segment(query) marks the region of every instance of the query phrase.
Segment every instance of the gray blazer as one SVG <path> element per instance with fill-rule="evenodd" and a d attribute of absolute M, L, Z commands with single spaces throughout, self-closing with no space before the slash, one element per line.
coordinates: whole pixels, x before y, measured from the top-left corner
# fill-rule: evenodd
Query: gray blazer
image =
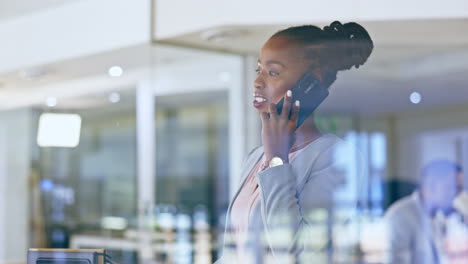
<path fill-rule="evenodd" d="M 346 181 L 340 172 L 339 162 L 336 158 L 336 149 L 345 142 L 334 135 L 328 134 L 315 140 L 307 146 L 288 164 L 266 169 L 256 174 L 257 181 L 260 189 L 260 201 L 251 214 L 250 219 L 248 246 L 252 256 L 252 263 L 261 263 L 267 254 L 269 259 L 273 259 L 278 263 L 288 263 L 291 259 L 299 259 L 302 253 L 315 238 L 308 235 L 312 223 L 317 215 L 317 208 L 322 213 L 333 208 L 334 192 L 337 187 L 343 185 Z M 222 257 L 215 264 L 236 263 L 236 246 L 229 231 L 230 223 L 231 211 L 232 205 L 250 172 L 263 155 L 263 148 L 259 147 L 250 152 L 244 163 L 242 171 L 241 183 L 228 208 L 227 215 Z"/>
<path fill-rule="evenodd" d="M 390 248 L 388 257 L 389 263 L 396 264 L 435 264 L 439 263 L 439 257 L 434 242 L 431 227 L 431 223 L 430 219 L 423 210 L 418 192 L 414 192 L 411 196 L 406 197 L 398 201 L 389 208 L 386 213 L 384 218 L 389 230 L 389 244 Z"/>

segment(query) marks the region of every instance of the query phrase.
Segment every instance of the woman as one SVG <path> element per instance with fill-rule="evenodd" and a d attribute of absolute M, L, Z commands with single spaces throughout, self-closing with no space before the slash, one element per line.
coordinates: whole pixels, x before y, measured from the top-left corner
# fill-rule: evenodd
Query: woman
<path fill-rule="evenodd" d="M 307 235 L 311 226 L 311 217 L 316 209 L 321 208 L 326 210 L 332 207 L 334 190 L 344 181 L 336 172 L 336 161 L 333 156 L 340 139 L 333 135 L 322 135 L 315 125 L 313 115 L 309 116 L 296 130 L 297 117 L 301 106 L 308 102 L 292 102 L 291 87 L 308 71 L 319 80 L 327 89 L 336 79 L 337 72 L 359 66 L 364 64 L 372 51 L 373 44 L 367 31 L 357 23 L 342 24 L 336 21 L 323 29 L 313 26 L 304 26 L 292 27 L 275 33 L 262 47 L 257 69 L 257 77 L 254 82 L 254 99 L 253 106 L 257 109 L 262 121 L 262 146 L 250 152 L 244 164 L 241 184 L 228 209 L 223 257 L 216 263 L 260 263 L 264 262 L 285 263 L 304 261 L 309 245 L 314 239 Z M 283 109 L 279 115 L 275 106 L 284 97 Z"/>

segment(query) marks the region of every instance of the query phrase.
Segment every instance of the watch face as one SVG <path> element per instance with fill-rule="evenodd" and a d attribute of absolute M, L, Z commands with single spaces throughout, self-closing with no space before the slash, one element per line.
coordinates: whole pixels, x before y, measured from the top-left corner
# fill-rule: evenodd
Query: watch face
<path fill-rule="evenodd" d="M 277 157 L 273 157 L 270 161 L 269 163 L 269 167 L 274 167 L 276 166 L 283 165 L 283 160 L 281 158 Z"/>

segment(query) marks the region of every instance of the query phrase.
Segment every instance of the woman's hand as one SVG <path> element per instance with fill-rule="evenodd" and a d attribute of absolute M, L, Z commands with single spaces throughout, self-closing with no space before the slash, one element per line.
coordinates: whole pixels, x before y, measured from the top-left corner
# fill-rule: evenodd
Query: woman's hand
<path fill-rule="evenodd" d="M 261 113 L 262 127 L 262 141 L 267 162 L 274 157 L 280 157 L 284 163 L 288 163 L 289 151 L 294 143 L 295 139 L 295 135 L 294 133 L 297 122 L 297 118 L 299 110 L 299 100 L 292 104 L 292 94 L 289 89 L 284 98 L 283 109 L 279 116 L 277 112 L 277 105 L 272 102 L 269 106 L 269 113 L 265 112 Z M 291 111 L 291 117 L 288 116 Z"/>

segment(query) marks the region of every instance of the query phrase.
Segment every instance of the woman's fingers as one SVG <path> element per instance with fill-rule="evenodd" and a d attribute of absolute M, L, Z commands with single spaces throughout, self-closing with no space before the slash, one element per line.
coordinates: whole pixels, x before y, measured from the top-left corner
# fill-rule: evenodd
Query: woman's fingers
<path fill-rule="evenodd" d="M 272 102 L 269 106 L 269 118 L 272 119 L 277 119 L 278 115 L 277 110 L 277 105 L 273 103 Z"/>
<path fill-rule="evenodd" d="M 281 116 L 282 118 L 287 119 L 289 118 L 289 115 L 291 111 L 291 105 L 292 95 L 292 91 L 290 90 L 289 89 L 284 97 L 283 110 L 282 108 Z"/>
<path fill-rule="evenodd" d="M 260 115 L 262 123 L 265 123 L 269 118 L 269 114 L 266 112 L 262 112 Z"/>
<path fill-rule="evenodd" d="M 296 127 L 298 116 L 298 114 L 300 110 L 300 101 L 298 100 L 297 99 L 294 103 L 293 107 L 292 108 L 291 118 L 290 119 L 294 124 Z"/>

